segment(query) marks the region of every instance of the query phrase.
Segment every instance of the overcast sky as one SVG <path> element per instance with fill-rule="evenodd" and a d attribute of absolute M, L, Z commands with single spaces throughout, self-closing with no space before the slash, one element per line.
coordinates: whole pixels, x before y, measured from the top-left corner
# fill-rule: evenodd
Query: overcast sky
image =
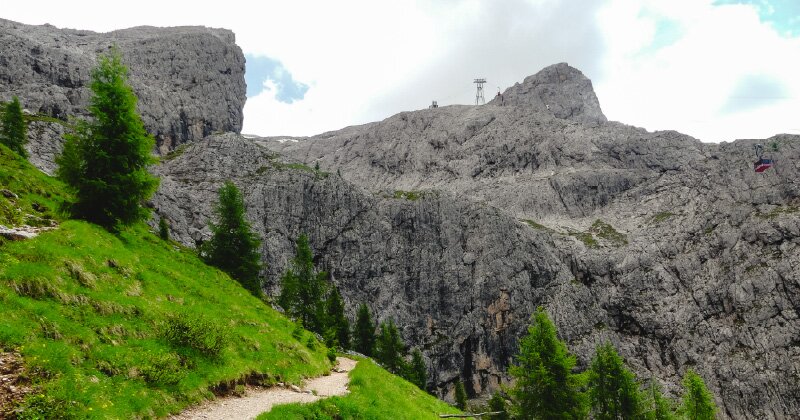
<path fill-rule="evenodd" d="M 144 0 L 126 3 L 128 8 L 95 2 L 39 0 L 35 2 L 6 2 L 0 10 L 0 17 L 30 24 L 49 23 L 59 27 L 106 31 L 141 25 L 167 26 L 199 25 L 232 29 L 247 58 L 248 95 L 243 132 L 264 135 L 310 135 L 385 118 L 402 111 L 425 108 L 435 99 L 442 105 L 475 103 L 475 77 L 487 78 L 486 98 L 551 64 L 566 61 L 591 79 L 606 117 L 652 130 L 674 129 L 708 142 L 730 141 L 737 138 L 763 138 L 779 133 L 800 134 L 800 0 L 515 0 L 271 1 L 251 2 L 228 0 L 223 2 Z"/>

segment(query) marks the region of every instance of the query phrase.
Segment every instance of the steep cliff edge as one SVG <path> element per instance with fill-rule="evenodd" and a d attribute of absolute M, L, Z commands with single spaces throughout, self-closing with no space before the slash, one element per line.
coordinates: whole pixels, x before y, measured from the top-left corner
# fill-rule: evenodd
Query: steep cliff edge
<path fill-rule="evenodd" d="M 71 117 L 84 115 L 90 95 L 88 84 L 91 69 L 95 67 L 97 55 L 107 52 L 115 44 L 122 53 L 124 62 L 129 68 L 129 81 L 139 99 L 138 109 L 148 131 L 156 137 L 159 151 L 164 153 L 183 143 L 201 139 L 214 132 L 239 132 L 242 126 L 246 87 L 244 82 L 245 60 L 232 31 L 199 27 L 183 27 L 167 28 L 139 27 L 104 33 L 56 28 L 49 25 L 33 26 L 0 19 L 0 100 L 8 100 L 13 95 L 19 96 L 24 108 L 34 113 L 65 120 Z M 39 121 L 33 129 L 29 146 L 33 163 L 49 172 L 53 170 L 53 156 L 59 152 L 63 125 Z"/>

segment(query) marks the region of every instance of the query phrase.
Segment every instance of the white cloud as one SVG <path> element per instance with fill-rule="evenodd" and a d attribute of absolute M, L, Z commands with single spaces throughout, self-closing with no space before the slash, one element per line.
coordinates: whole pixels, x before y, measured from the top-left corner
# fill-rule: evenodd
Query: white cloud
<path fill-rule="evenodd" d="M 605 113 L 610 118 L 651 129 L 674 129 L 694 136 L 704 141 L 729 141 L 737 138 L 766 137 L 791 130 L 800 108 L 800 84 L 795 72 L 800 66 L 800 40 L 783 37 L 769 25 L 760 21 L 756 9 L 748 6 L 712 6 L 710 1 L 670 2 L 670 8 L 663 7 L 664 3 L 653 0 L 638 3 L 632 8 L 629 1 L 612 1 L 602 15 L 615 17 L 614 25 L 604 26 L 607 42 L 615 46 L 604 60 L 607 66 L 606 77 L 595 84 Z M 783 97 L 764 107 L 756 107 L 750 111 L 733 113 L 728 105 L 738 86 L 755 74 L 774 81 L 784 89 Z M 647 50 L 659 19 L 676 20 L 682 29 L 682 37 L 672 44 L 656 51 Z M 627 38 L 636 38 L 638 41 L 622 41 Z M 763 92 L 774 97 L 775 91 Z M 764 98 L 751 98 L 762 103 Z"/>

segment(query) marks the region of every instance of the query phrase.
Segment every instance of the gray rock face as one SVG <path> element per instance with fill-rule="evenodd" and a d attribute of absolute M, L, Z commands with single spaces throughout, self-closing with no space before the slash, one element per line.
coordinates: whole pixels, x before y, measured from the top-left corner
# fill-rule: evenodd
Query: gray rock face
<path fill-rule="evenodd" d="M 539 245 L 558 258 L 559 263 L 548 264 L 553 282 L 488 286 L 487 279 L 510 274 L 502 270 L 475 272 L 464 294 L 485 293 L 471 303 L 488 313 L 507 308 L 501 319 L 511 319 L 509 328 L 519 337 L 531 311 L 540 303 L 546 307 L 582 364 L 587 364 L 597 343 L 610 339 L 640 376 L 663 379 L 671 392 L 677 392 L 681 376 L 689 366 L 700 372 L 716 395 L 725 418 L 791 418 L 800 414 L 800 341 L 798 268 L 800 264 L 800 136 L 779 135 L 762 142 L 778 146 L 776 167 L 759 175 L 752 168 L 754 139 L 707 145 L 674 131 L 651 132 L 613 122 L 572 120 L 540 105 L 536 89 L 528 89 L 528 97 L 506 96 L 506 106 L 456 106 L 402 113 L 382 121 L 292 142 L 263 139 L 261 145 L 327 171 L 340 171 L 346 180 L 373 192 L 405 190 L 446 192 L 498 210 L 497 219 L 525 220 L 548 239 Z M 450 354 L 427 354 L 435 360 L 456 360 L 461 370 L 439 371 L 437 387 L 459 374 L 479 393 L 493 388 L 483 375 L 501 374 L 510 361 L 486 334 L 473 335 L 469 329 L 455 327 L 443 334 L 455 343 Z M 480 249 L 504 248 L 509 240 L 515 249 L 525 246 L 512 239 L 476 240 Z M 404 337 L 412 343 L 425 343 L 425 334 L 404 330 Z M 515 262 L 496 257 L 491 267 L 513 266 Z M 378 308 L 382 317 L 399 317 L 398 310 Z M 474 356 L 471 348 L 486 349 L 489 359 Z M 483 287 L 508 287 L 501 296 L 499 290 L 483 291 Z M 424 311 L 415 306 L 407 309 L 425 318 Z M 402 277 L 415 280 L 417 274 L 409 273 Z M 472 262 L 473 252 L 460 261 Z M 525 80 L 550 79 L 537 75 Z"/>
<path fill-rule="evenodd" d="M 577 136 L 589 129 L 571 125 L 571 140 L 584 142 L 554 155 L 575 170 L 555 176 L 552 164 L 540 177 L 553 178 L 547 191 L 539 178 L 516 175 L 505 182 L 524 185 L 513 191 L 542 199 L 540 206 L 523 211 L 478 196 L 504 192 L 503 173 L 520 163 L 514 153 L 497 163 L 494 182 L 475 176 L 472 190 L 464 191 L 451 171 L 412 161 L 410 168 L 372 178 L 387 183 L 369 192 L 337 176 L 287 168 L 277 154 L 236 135 L 212 137 L 156 169 L 163 182 L 153 201 L 157 211 L 171 219 L 175 237 L 188 245 L 208 236 L 207 224 L 218 186 L 226 179 L 233 179 L 245 193 L 250 218 L 263 237 L 268 292 L 277 292 L 277 280 L 293 254 L 293 240 L 301 233 L 308 233 L 320 267 L 330 271 L 342 292 L 351 315 L 359 303 L 367 302 L 380 320 L 395 319 L 407 344 L 421 348 L 430 366 L 431 384 L 447 398 L 457 377 L 465 381 L 472 396 L 491 391 L 501 383 L 531 313 L 540 304 L 547 309 L 582 365 L 587 365 L 597 344 L 609 339 L 642 378 L 657 377 L 672 394 L 679 392 L 680 377 L 689 366 L 698 371 L 713 390 L 726 418 L 788 418 L 800 412 L 798 372 L 800 323 L 797 314 L 800 292 L 800 202 L 796 183 L 798 138 L 777 136 L 785 157 L 781 167 L 762 178 L 755 177 L 746 154 L 750 140 L 727 145 L 705 145 L 676 133 L 649 133 L 610 123 L 606 135 Z M 394 178 L 399 184 L 415 167 L 439 187 L 421 192 L 419 200 L 399 198 L 386 189 Z M 528 149 L 549 151 L 553 140 L 567 148 L 562 136 L 530 139 Z M 339 160 L 345 178 L 359 179 L 358 168 Z M 595 176 L 577 169 L 584 165 L 619 177 Z M 496 136 L 494 147 L 500 148 L 514 136 Z M 396 136 L 393 141 L 401 152 L 413 149 Z M 335 141 L 335 134 L 308 143 Z M 560 206 L 550 202 L 551 194 L 559 198 Z M 544 154 L 530 161 L 548 162 Z M 369 166 L 367 172 L 388 170 Z M 355 137 L 358 128 L 344 130 Z M 323 157 L 323 169 L 333 170 Z M 525 222 L 534 213 L 543 217 Z M 384 143 L 373 140 L 372 149 Z M 271 147 L 274 142 L 256 140 Z"/>
<path fill-rule="evenodd" d="M 235 43 L 234 34 L 228 30 L 199 27 L 156 28 L 140 27 L 105 33 L 60 29 L 48 25 L 33 26 L 0 19 L 0 100 L 7 100 L 14 95 L 18 95 L 24 107 L 32 112 L 65 120 L 69 117 L 85 115 L 90 94 L 88 83 L 91 69 L 95 68 L 97 56 L 108 51 L 115 44 L 122 53 L 124 62 L 129 68 L 129 81 L 139 99 L 138 108 L 148 131 L 156 136 L 159 151 L 163 153 L 182 143 L 201 139 L 214 132 L 239 132 L 242 126 L 246 87 L 244 80 L 245 61 L 241 50 Z M 37 138 L 43 148 L 52 147 L 50 140 Z M 47 161 L 43 168 L 52 171 L 52 161 Z M 32 155 L 39 155 L 34 148 Z"/>
<path fill-rule="evenodd" d="M 589 123 L 608 121 L 600 108 L 599 102 L 594 92 L 591 81 L 578 70 L 565 63 L 559 63 L 547 67 L 535 74 L 526 78 L 522 84 L 517 83 L 503 93 L 502 101 L 496 97 L 489 103 L 495 105 L 521 105 L 550 113 L 557 118 Z"/>

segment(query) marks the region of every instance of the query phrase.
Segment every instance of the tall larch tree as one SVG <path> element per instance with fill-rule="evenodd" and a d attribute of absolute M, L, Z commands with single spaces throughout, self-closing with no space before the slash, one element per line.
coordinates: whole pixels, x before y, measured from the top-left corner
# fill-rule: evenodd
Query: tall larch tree
<path fill-rule="evenodd" d="M 113 230 L 148 218 L 150 213 L 144 204 L 158 186 L 158 179 L 148 173 L 147 166 L 155 161 L 151 155 L 155 140 L 146 131 L 136 108 L 137 98 L 127 82 L 127 68 L 123 65 L 120 53 L 115 49 L 108 54 L 99 56 L 97 67 L 92 71 L 90 86 L 92 93 L 89 109 L 92 119 L 79 122 L 72 133 L 65 136 L 66 140 L 62 154 L 56 160 L 58 166 L 57 175 L 74 191 L 75 201 L 70 209 L 74 217 L 81 218 Z"/>
<path fill-rule="evenodd" d="M 357 312 L 357 315 L 353 333 L 354 349 L 357 352 L 367 356 L 373 356 L 375 348 L 375 343 L 376 339 L 375 332 L 376 327 L 369 310 L 366 304 L 361 304 Z"/>
<path fill-rule="evenodd" d="M 0 142 L 16 153 L 24 158 L 27 158 L 27 152 L 24 147 L 27 142 L 27 127 L 24 118 L 21 105 L 17 96 L 14 96 L 11 101 L 3 106 L 2 118 L 0 120 Z"/>
<path fill-rule="evenodd" d="M 652 378 L 648 387 L 645 393 L 644 405 L 645 409 L 645 418 L 649 420 L 676 420 L 677 418 L 675 413 L 674 402 L 666 396 L 664 396 L 660 385 L 656 379 Z"/>
<path fill-rule="evenodd" d="M 397 327 L 391 319 L 386 322 L 382 322 L 380 330 L 380 334 L 377 338 L 376 345 L 376 359 L 389 371 L 396 374 L 403 372 L 405 367 L 403 357 L 405 349 Z"/>
<path fill-rule="evenodd" d="M 407 379 L 408 380 L 416 385 L 422 390 L 426 390 L 427 380 L 428 380 L 427 369 L 421 351 L 418 349 L 413 349 L 411 362 L 408 368 Z"/>
<path fill-rule="evenodd" d="M 588 373 L 588 391 L 592 414 L 595 419 L 602 420 L 631 419 L 643 417 L 642 398 L 634 374 L 626 368 L 622 359 L 610 343 L 606 343 L 597 347 L 595 355 Z"/>
<path fill-rule="evenodd" d="M 514 408 L 519 419 L 581 419 L 585 417 L 587 409 L 586 398 L 580 389 L 580 379 L 571 372 L 576 363 L 576 357 L 569 353 L 565 343 L 558 339 L 555 327 L 543 309 L 539 308 L 532 317 L 532 322 L 528 329 L 528 334 L 520 340 L 520 349 L 514 364 L 509 369 L 510 374 L 517 380 L 510 394 L 514 397 Z"/>
<path fill-rule="evenodd" d="M 262 267 L 259 250 L 260 241 L 252 229 L 250 223 L 246 220 L 244 199 L 240 191 L 232 182 L 228 181 L 220 189 L 218 193 L 218 202 L 214 210 L 217 221 L 210 224 L 212 238 L 201 246 L 201 255 L 208 264 L 219 268 L 227 273 L 255 296 L 262 296 L 261 282 L 259 274 Z"/>
<path fill-rule="evenodd" d="M 350 324 L 344 313 L 344 303 L 340 294 L 337 288 L 332 286 L 326 302 L 327 312 L 327 323 L 326 330 L 324 335 L 330 347 L 337 346 L 345 349 L 349 349 L 351 345 L 350 332 Z"/>
<path fill-rule="evenodd" d="M 301 322 L 306 329 L 324 335 L 327 322 L 325 302 L 329 287 L 326 271 L 316 271 L 313 261 L 313 255 L 307 235 L 303 234 L 296 241 L 296 256 L 292 260 L 288 269 L 281 279 L 282 290 L 278 298 L 278 303 L 288 314 Z"/>
<path fill-rule="evenodd" d="M 683 403 L 681 407 L 681 411 L 684 417 L 688 420 L 714 420 L 717 408 L 712 395 L 708 390 L 702 378 L 690 368 L 685 374 L 683 380 L 684 391 L 683 398 Z"/>

